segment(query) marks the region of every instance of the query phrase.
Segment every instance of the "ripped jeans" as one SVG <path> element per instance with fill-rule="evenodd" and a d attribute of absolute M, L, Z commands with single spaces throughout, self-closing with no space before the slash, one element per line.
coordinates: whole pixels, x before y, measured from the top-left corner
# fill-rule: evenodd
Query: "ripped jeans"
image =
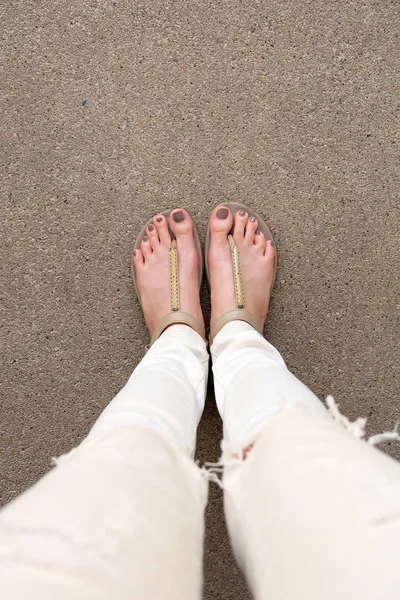
<path fill-rule="evenodd" d="M 197 600 L 201 598 L 204 513 L 210 475 L 193 463 L 197 426 L 203 410 L 208 369 L 208 357 L 205 342 L 185 325 L 173 325 L 153 345 L 122 390 L 108 406 L 80 446 L 58 459 L 56 468 L 0 512 L 0 596 L 2 600 L 90 600 Z M 224 422 L 223 481 L 226 520 L 235 554 L 256 600 L 395 600 L 400 591 L 400 464 L 340 427 L 312 392 L 289 372 L 277 350 L 245 322 L 227 323 L 211 347 L 218 409 Z"/>

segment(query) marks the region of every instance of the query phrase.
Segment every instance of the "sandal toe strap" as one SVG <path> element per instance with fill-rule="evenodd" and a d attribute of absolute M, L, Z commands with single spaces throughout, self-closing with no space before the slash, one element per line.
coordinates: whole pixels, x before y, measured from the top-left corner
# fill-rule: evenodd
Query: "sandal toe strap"
<path fill-rule="evenodd" d="M 168 327 L 174 324 L 183 324 L 189 326 L 201 336 L 205 341 L 205 334 L 204 327 L 190 314 L 180 310 L 179 285 L 177 242 L 175 238 L 171 243 L 169 253 L 170 288 L 170 296 L 171 312 L 164 317 L 157 325 L 151 337 L 150 347 L 155 342 Z"/>
<path fill-rule="evenodd" d="M 235 289 L 236 309 L 223 314 L 216 322 L 210 334 L 210 344 L 225 325 L 232 321 L 238 320 L 246 322 L 262 335 L 263 333 L 263 324 L 251 313 L 245 309 L 245 302 L 243 282 L 240 255 L 239 251 L 234 241 L 233 236 L 229 233 L 228 238 L 230 247 L 233 266 L 234 283 Z"/>

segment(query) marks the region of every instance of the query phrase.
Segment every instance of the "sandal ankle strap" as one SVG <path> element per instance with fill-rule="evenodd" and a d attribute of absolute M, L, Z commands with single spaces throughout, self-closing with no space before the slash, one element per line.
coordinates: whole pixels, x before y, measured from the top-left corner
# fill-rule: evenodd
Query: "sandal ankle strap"
<path fill-rule="evenodd" d="M 157 325 L 155 329 L 151 338 L 150 347 L 161 335 L 168 327 L 174 324 L 182 324 L 186 325 L 190 327 L 195 331 L 206 341 L 204 329 L 200 323 L 191 315 L 182 311 L 175 311 L 166 315 Z"/>

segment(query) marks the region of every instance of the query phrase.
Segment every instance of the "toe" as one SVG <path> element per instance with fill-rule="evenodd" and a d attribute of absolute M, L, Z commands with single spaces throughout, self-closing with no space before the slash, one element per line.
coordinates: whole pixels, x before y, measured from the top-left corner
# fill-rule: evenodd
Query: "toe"
<path fill-rule="evenodd" d="M 197 252 L 195 246 L 193 232 L 193 222 L 188 212 L 183 209 L 177 209 L 171 212 L 170 222 L 170 226 L 177 240 L 178 252 L 183 251 L 180 259 L 191 265 L 191 268 L 198 268 Z"/>
<path fill-rule="evenodd" d="M 212 240 L 220 240 L 226 243 L 228 235 L 232 228 L 233 222 L 233 217 L 230 209 L 222 205 L 220 205 L 214 209 L 210 221 L 210 228 L 212 236 Z"/>
<path fill-rule="evenodd" d="M 254 240 L 258 227 L 258 223 L 257 218 L 253 216 L 248 219 L 248 221 L 246 227 L 245 237 L 245 241 L 249 244 L 254 244 Z"/>
<path fill-rule="evenodd" d="M 149 240 L 147 236 L 144 236 L 142 240 L 141 245 L 141 249 L 145 262 L 152 254 L 152 249 Z"/>
<path fill-rule="evenodd" d="M 258 229 L 257 229 L 255 233 L 254 240 L 254 244 L 263 254 L 265 251 L 266 245 L 266 241 L 264 236 L 262 232 Z"/>
<path fill-rule="evenodd" d="M 268 240 L 267 242 L 266 240 L 266 245 L 265 249 L 264 254 L 267 260 L 271 260 L 273 263 L 276 257 L 276 248 L 274 243 L 272 240 Z"/>
<path fill-rule="evenodd" d="M 153 251 L 157 249 L 160 245 L 160 241 L 159 239 L 157 230 L 154 224 L 150 223 L 147 227 L 147 236 L 151 247 Z"/>
<path fill-rule="evenodd" d="M 248 214 L 243 208 L 236 213 L 235 218 L 235 224 L 233 236 L 236 244 L 240 244 L 243 240 L 245 234 L 246 228 L 248 221 Z"/>
<path fill-rule="evenodd" d="M 178 209 L 174 209 L 171 213 L 169 221 L 171 229 L 177 239 L 179 238 L 183 239 L 184 238 L 192 239 L 192 230 L 193 232 L 192 220 L 190 216 L 186 210 L 180 208 Z"/>
<path fill-rule="evenodd" d="M 143 255 L 140 249 L 135 249 L 133 252 L 132 256 L 132 260 L 135 270 L 143 266 L 144 262 Z"/>
<path fill-rule="evenodd" d="M 171 242 L 171 239 L 168 227 L 168 223 L 166 219 L 163 215 L 156 215 L 153 220 L 153 224 L 157 230 L 159 239 L 162 245 L 169 247 Z"/>

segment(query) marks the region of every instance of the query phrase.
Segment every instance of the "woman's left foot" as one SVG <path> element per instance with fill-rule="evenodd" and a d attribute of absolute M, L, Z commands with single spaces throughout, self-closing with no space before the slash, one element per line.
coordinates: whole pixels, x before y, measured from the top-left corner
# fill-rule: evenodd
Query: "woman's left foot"
<path fill-rule="evenodd" d="M 166 218 L 162 215 L 156 215 L 148 227 L 140 249 L 134 251 L 132 259 L 136 274 L 137 285 L 147 327 L 152 335 L 157 325 L 165 316 L 171 312 L 169 252 L 171 243 L 171 239 Z M 191 315 L 204 327 L 204 322 L 200 304 L 199 291 L 199 273 L 200 263 L 193 237 L 193 225 L 191 217 L 185 209 L 174 209 L 171 213 L 169 219 L 169 225 L 176 238 L 177 244 L 180 309 Z"/>

